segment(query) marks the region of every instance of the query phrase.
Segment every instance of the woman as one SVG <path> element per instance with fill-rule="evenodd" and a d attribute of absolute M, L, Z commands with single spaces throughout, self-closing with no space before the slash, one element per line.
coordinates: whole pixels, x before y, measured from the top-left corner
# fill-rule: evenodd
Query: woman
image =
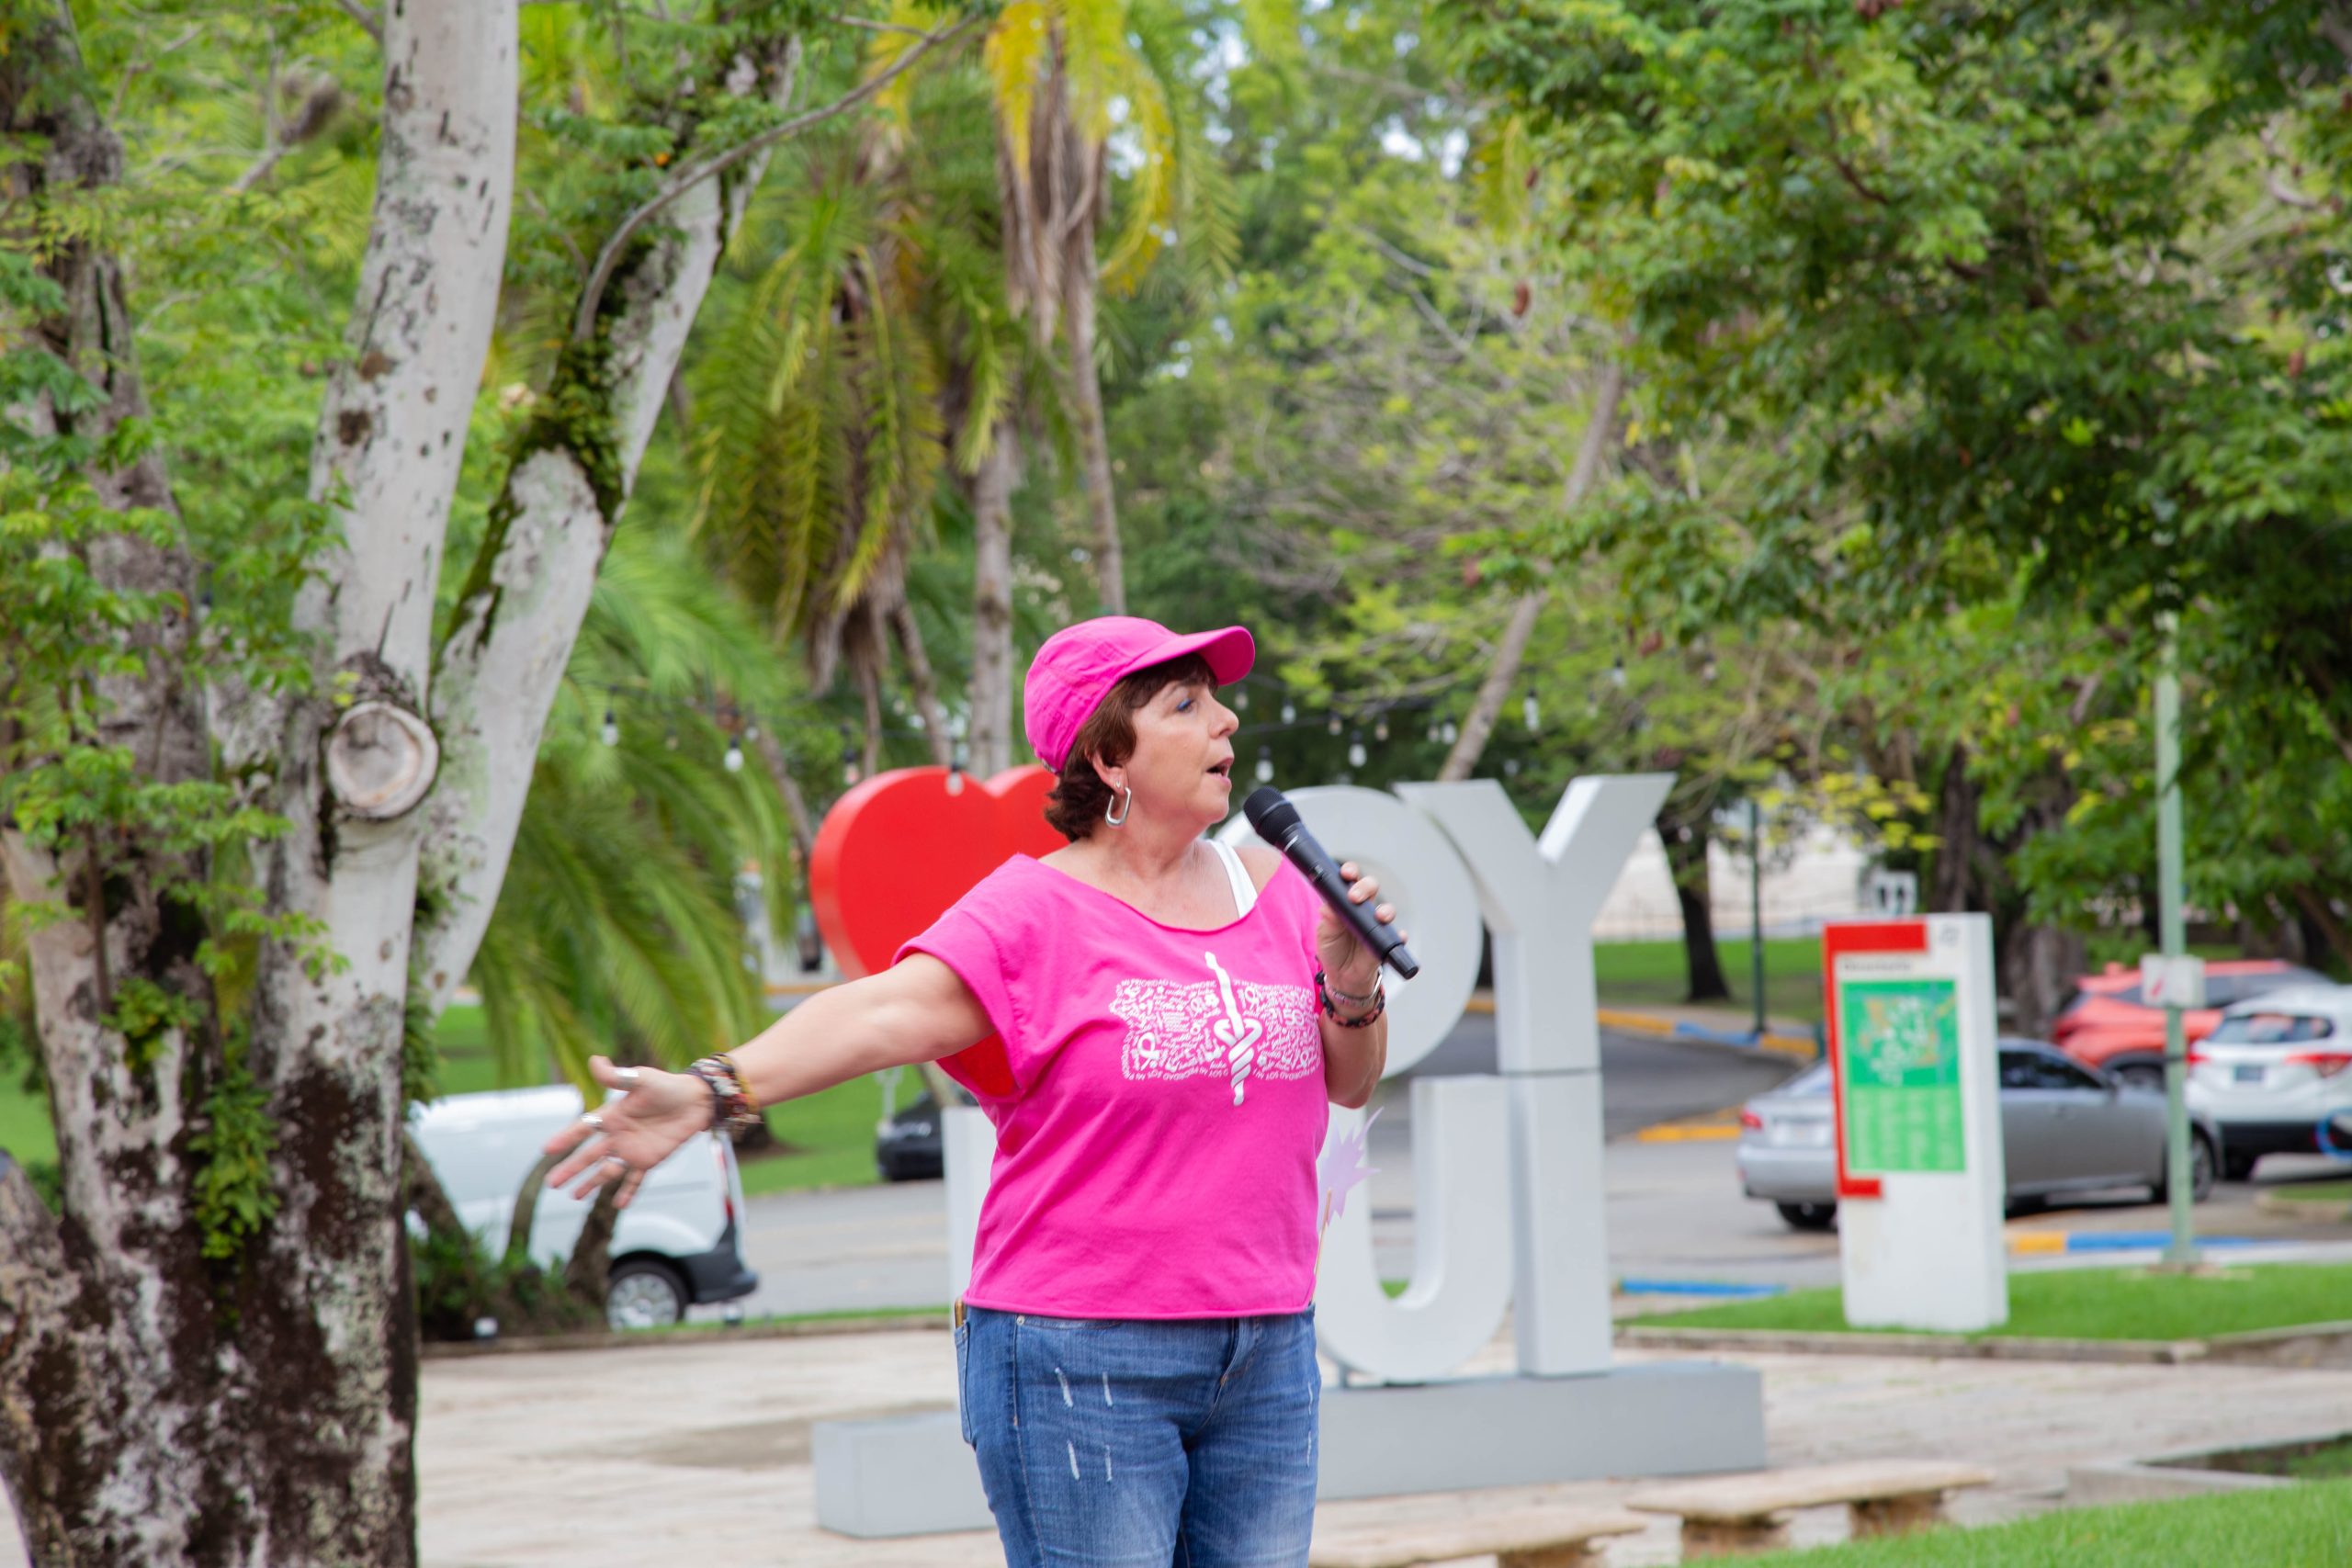
<path fill-rule="evenodd" d="M 1386 1032 L 1377 961 L 1272 851 L 1232 851 L 1202 835 L 1230 814 L 1236 717 L 1215 693 L 1250 670 L 1255 647 L 1242 627 L 1181 637 L 1148 620 L 1106 616 L 1063 629 L 1040 649 L 1023 689 L 1029 739 L 1057 777 L 1046 815 L 1070 843 L 1038 861 L 1014 856 L 903 949 L 891 969 L 807 1000 L 744 1047 L 677 1074 L 592 1064 L 599 1082 L 626 1092 L 549 1144 L 571 1152 L 549 1182 L 624 1180 L 623 1202 L 648 1169 L 695 1131 L 880 1068 L 936 1058 L 976 1095 L 998 1130 L 998 1151 L 956 1332 L 963 1416 L 1010 1563 L 1306 1564 L 1316 1483 L 1317 1369 L 1311 1304 L 1322 1205 L 1316 1168 L 1329 1103 L 1363 1106 L 1384 1071 Z M 1352 863 L 1341 868 L 1359 904 L 1378 890 Z"/>

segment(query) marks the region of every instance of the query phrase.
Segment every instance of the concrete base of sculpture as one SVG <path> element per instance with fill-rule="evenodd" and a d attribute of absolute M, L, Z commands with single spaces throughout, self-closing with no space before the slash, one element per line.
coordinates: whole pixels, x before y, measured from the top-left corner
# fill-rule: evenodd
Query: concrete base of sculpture
<path fill-rule="evenodd" d="M 1541 1378 L 1510 1376 L 1324 1390 L 1321 1410 L 1319 1496 L 1336 1500 L 1609 1477 L 1659 1476 L 1761 1469 L 1766 1461 L 1760 1374 L 1744 1367 L 1705 1361 L 1623 1366 L 1589 1375 Z M 812 1443 L 819 1524 L 844 1535 L 872 1539 L 993 1528 L 971 1451 L 961 1440 L 957 1413 L 951 1409 L 914 1416 L 815 1425 Z"/>

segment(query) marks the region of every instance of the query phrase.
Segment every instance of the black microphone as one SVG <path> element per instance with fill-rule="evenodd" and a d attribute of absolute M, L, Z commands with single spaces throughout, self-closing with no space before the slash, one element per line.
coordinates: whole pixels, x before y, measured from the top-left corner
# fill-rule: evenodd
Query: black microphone
<path fill-rule="evenodd" d="M 1243 803 L 1245 816 L 1260 837 L 1283 853 L 1364 944 L 1406 980 L 1417 976 L 1419 967 L 1393 925 L 1374 920 L 1370 903 L 1357 904 L 1348 898 L 1349 884 L 1341 877 L 1336 862 L 1303 825 L 1296 808 L 1278 790 L 1267 785 L 1252 792 Z"/>

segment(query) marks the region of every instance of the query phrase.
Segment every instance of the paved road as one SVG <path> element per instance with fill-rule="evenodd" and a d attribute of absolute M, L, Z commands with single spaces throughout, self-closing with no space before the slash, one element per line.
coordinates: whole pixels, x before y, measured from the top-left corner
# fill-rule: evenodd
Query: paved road
<path fill-rule="evenodd" d="M 1611 1140 L 1604 1156 L 1611 1273 L 1616 1278 L 1808 1286 L 1836 1283 L 1838 1270 L 1836 1235 L 1791 1232 L 1769 1204 L 1741 1198 L 1729 1142 L 1647 1143 L 1629 1136 L 1640 1128 L 1735 1105 L 1786 1071 L 1783 1062 L 1639 1035 L 1603 1033 L 1604 1123 Z M 784 1194 L 752 1201 L 746 1247 L 764 1283 L 744 1307 L 752 1314 L 793 1314 L 934 1304 L 944 1299 L 944 1189 L 935 1181 L 817 1193 Z M 1413 1237 L 1409 1096 L 1394 1084 L 1373 1142 L 1374 1235 L 1385 1272 L 1401 1278 L 1410 1272 Z M 2346 1243 L 2346 1228 L 2323 1222 L 2291 1223 L 2256 1210 L 2255 1183 L 2231 1183 L 2197 1212 L 2199 1234 Z M 2138 1192 L 2123 1192 L 2021 1219 L 2015 1230 L 2162 1232 L 2168 1214 Z M 1458 1073 L 1492 1070 L 1492 1020 L 1472 1017 L 1417 1072 Z M 2272 1157 L 2261 1169 L 2262 1185 L 2342 1174 L 2325 1160 Z M 2115 1254 L 2015 1257 L 2015 1269 L 2117 1262 Z"/>

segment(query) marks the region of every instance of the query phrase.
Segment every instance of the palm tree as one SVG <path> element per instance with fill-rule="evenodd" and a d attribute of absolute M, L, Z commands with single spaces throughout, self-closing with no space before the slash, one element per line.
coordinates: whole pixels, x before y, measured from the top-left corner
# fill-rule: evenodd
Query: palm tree
<path fill-rule="evenodd" d="M 1001 253 L 1007 303 L 1026 320 L 1036 352 L 1053 365 L 1061 402 L 1069 412 L 1091 532 L 1100 605 L 1108 614 L 1125 611 L 1123 557 L 1102 397 L 1098 307 L 1102 289 L 1133 290 L 1177 233 L 1184 233 L 1196 276 L 1223 268 L 1234 250 L 1232 221 L 1217 164 L 1210 155 L 1183 61 L 1184 18 L 1167 0 L 1013 0 L 1001 10 L 979 48 L 995 119 Z M 1010 478 L 1017 469 L 1009 421 L 989 445 L 1005 455 L 976 500 L 985 570 L 1009 514 Z M 932 7 L 901 0 L 894 19 L 903 28 L 876 44 L 869 70 L 882 69 L 936 18 Z M 1106 255 L 1097 255 L 1102 231 L 1113 212 L 1114 140 L 1126 164 L 1121 218 Z M 983 625 L 998 620 L 995 604 L 978 607 Z"/>
<path fill-rule="evenodd" d="M 934 212 L 928 190 L 888 136 L 873 129 L 811 145 L 801 180 L 773 186 L 753 222 L 752 250 L 771 249 L 774 258 L 744 287 L 727 288 L 710 311 L 712 344 L 695 374 L 696 535 L 708 555 L 757 607 L 775 636 L 803 641 L 813 682 L 821 691 L 846 667 L 864 702 L 868 771 L 878 763 L 885 675 L 896 649 L 936 762 L 951 761 L 950 723 L 906 589 L 909 558 L 933 538 L 933 514 L 949 458 L 967 474 L 984 465 L 1017 356 L 1000 292 L 976 264 L 990 258 L 954 230 L 969 214 Z"/>
<path fill-rule="evenodd" d="M 584 1085 L 588 1055 L 616 1049 L 674 1066 L 749 1036 L 767 1021 L 758 974 L 746 966 L 738 873 L 756 869 L 774 920 L 785 922 L 795 889 L 792 824 L 776 780 L 763 767 L 741 767 L 741 738 L 721 725 L 723 713 L 748 712 L 768 726 L 787 722 L 802 700 L 786 669 L 768 654 L 755 619 L 714 582 L 683 537 L 642 521 L 616 534 L 546 731 L 508 875 L 470 976 L 482 998 L 501 1083 L 542 1082 L 549 1060 Z M 828 731 L 780 737 L 808 750 L 826 746 Z M 736 743 L 737 768 L 724 762 L 730 740 Z"/>

